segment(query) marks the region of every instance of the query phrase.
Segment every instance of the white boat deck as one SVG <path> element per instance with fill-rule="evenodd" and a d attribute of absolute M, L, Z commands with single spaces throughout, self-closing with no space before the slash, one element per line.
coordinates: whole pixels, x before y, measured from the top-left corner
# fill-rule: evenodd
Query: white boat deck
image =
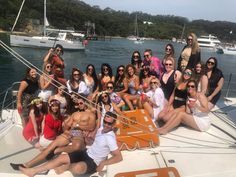
<path fill-rule="evenodd" d="M 215 114 L 211 113 L 212 123 L 213 124 L 207 132 L 199 132 L 183 126 L 178 127 L 178 128 L 166 135 L 160 135 L 160 146 L 153 148 L 149 148 L 140 150 L 128 151 L 122 151 L 123 161 L 113 165 L 107 166 L 104 170 L 104 176 L 111 177 L 118 173 L 167 167 L 175 167 L 178 171 L 181 177 L 236 177 L 236 139 L 232 137 L 236 137 L 236 129 L 228 124 L 228 123 L 218 118 Z M 14 176 L 19 177 L 23 175 L 16 171 L 12 170 L 9 164 L 10 162 L 17 163 L 21 163 L 29 160 L 39 152 L 32 148 L 23 138 L 21 134 L 22 129 L 18 124 L 13 124 L 2 132 L 0 138 L 1 147 L 0 164 L 0 176 Z M 236 102 L 225 102 L 219 105 L 219 107 L 224 107 L 230 104 L 236 103 Z M 52 169 L 47 176 L 58 176 Z M 59 176 L 69 177 L 73 174 L 67 172 Z M 228 132 L 230 136 L 226 132 L 222 132 L 217 126 Z M 95 177 L 99 175 L 91 175 Z"/>

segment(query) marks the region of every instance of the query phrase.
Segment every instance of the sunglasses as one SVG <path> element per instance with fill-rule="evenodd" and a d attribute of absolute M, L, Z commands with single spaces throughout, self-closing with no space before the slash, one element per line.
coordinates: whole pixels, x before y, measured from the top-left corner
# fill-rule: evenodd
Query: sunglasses
<path fill-rule="evenodd" d="M 92 68 L 88 68 L 89 71 L 92 71 L 94 69 Z"/>
<path fill-rule="evenodd" d="M 158 82 L 150 82 L 150 84 L 158 84 Z"/>
<path fill-rule="evenodd" d="M 113 125 L 113 122 L 109 122 L 104 119 L 103 122 L 105 124 L 109 125 L 109 126 Z"/>
<path fill-rule="evenodd" d="M 107 89 L 113 89 L 113 87 L 111 86 L 107 86 Z"/>
<path fill-rule="evenodd" d="M 151 55 L 144 55 L 144 57 L 149 57 Z"/>
<path fill-rule="evenodd" d="M 139 55 L 134 55 L 133 58 L 139 58 Z"/>
<path fill-rule="evenodd" d="M 103 99 L 108 97 L 109 96 L 105 95 L 101 97 Z"/>
<path fill-rule="evenodd" d="M 118 69 L 118 71 L 122 71 L 123 73 L 124 69 Z"/>
<path fill-rule="evenodd" d="M 72 74 L 75 76 L 79 76 L 81 74 L 77 73 Z"/>
<path fill-rule="evenodd" d="M 193 74 L 190 72 L 184 72 L 184 76 L 185 75 L 191 76 Z"/>
<path fill-rule="evenodd" d="M 166 51 L 171 51 L 173 49 L 169 48 L 166 48 Z"/>
<path fill-rule="evenodd" d="M 195 85 L 189 85 L 186 87 L 191 88 L 195 88 Z"/>
<path fill-rule="evenodd" d="M 194 40 L 191 38 L 186 39 L 189 41 L 190 41 Z"/>
<path fill-rule="evenodd" d="M 61 52 L 61 49 L 56 49 L 57 52 Z"/>
<path fill-rule="evenodd" d="M 172 64 L 170 63 L 165 63 L 165 66 L 172 66 Z"/>
<path fill-rule="evenodd" d="M 214 65 L 215 63 L 216 62 L 207 61 L 207 64 Z"/>
<path fill-rule="evenodd" d="M 106 67 L 107 68 L 103 68 L 103 71 L 108 71 L 108 68 Z"/>
<path fill-rule="evenodd" d="M 47 65 L 46 68 L 52 68 L 52 66 L 51 65 Z"/>
<path fill-rule="evenodd" d="M 77 104 L 81 105 L 85 104 L 83 102 L 78 102 Z"/>

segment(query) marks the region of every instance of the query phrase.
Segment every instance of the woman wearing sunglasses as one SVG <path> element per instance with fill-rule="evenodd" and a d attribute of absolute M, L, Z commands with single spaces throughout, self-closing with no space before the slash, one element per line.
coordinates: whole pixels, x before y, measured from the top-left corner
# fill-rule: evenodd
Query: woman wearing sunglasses
<path fill-rule="evenodd" d="M 142 93 L 140 98 L 139 99 L 139 108 L 143 108 L 148 111 L 149 114 L 152 118 L 153 122 L 157 121 L 158 115 L 163 108 L 165 103 L 165 99 L 164 94 L 161 88 L 160 87 L 160 82 L 157 78 L 153 77 L 150 81 L 149 86 L 150 84 L 150 89 L 146 94 Z"/>
<path fill-rule="evenodd" d="M 215 57 L 211 57 L 207 60 L 206 65 L 206 75 L 208 79 L 208 88 L 207 93 L 206 95 L 209 102 L 208 105 L 210 110 L 214 107 L 216 103 L 219 99 L 221 95 L 221 90 L 223 86 L 224 82 L 224 78 L 223 74 L 221 70 L 217 68 L 217 60 Z"/>
<path fill-rule="evenodd" d="M 192 77 L 192 70 L 187 68 L 188 69 L 185 69 L 180 80 L 179 81 L 176 85 L 168 101 L 168 103 L 163 110 L 159 115 L 159 118 L 165 121 L 167 121 L 174 113 L 175 112 L 184 111 L 185 109 L 186 100 L 187 96 L 187 83 Z"/>
<path fill-rule="evenodd" d="M 59 44 L 56 44 L 55 48 L 51 48 L 47 54 L 44 58 L 44 63 L 51 63 L 52 67 L 52 72 L 56 77 L 56 78 L 60 83 L 65 85 L 66 81 L 66 79 L 64 77 L 64 70 L 65 66 L 64 61 L 61 56 L 62 56 L 64 52 L 63 50 L 63 46 Z"/>
<path fill-rule="evenodd" d="M 40 75 L 39 83 L 41 91 L 40 92 L 38 96 L 42 99 L 44 103 L 47 103 L 50 96 L 52 96 L 52 94 L 54 94 L 56 88 L 53 84 L 54 75 L 52 73 L 52 65 L 49 63 L 44 63 L 43 68 L 43 73 L 44 74 Z"/>
<path fill-rule="evenodd" d="M 159 133 L 162 134 L 166 134 L 174 128 L 180 125 L 180 123 L 181 123 L 199 131 L 207 131 L 209 128 L 211 123 L 210 119 L 208 115 L 209 111 L 208 106 L 208 101 L 205 95 L 199 92 L 197 92 L 197 84 L 195 80 L 190 80 L 187 84 L 187 88 L 188 98 L 186 102 L 186 112 L 175 112 L 169 119 L 164 126 L 158 129 Z"/>
<path fill-rule="evenodd" d="M 182 72 L 187 68 L 193 69 L 196 64 L 200 61 L 201 61 L 200 50 L 197 39 L 197 37 L 194 33 L 190 33 L 187 38 L 187 44 L 183 49 L 178 60 L 178 68 L 176 68 Z"/>

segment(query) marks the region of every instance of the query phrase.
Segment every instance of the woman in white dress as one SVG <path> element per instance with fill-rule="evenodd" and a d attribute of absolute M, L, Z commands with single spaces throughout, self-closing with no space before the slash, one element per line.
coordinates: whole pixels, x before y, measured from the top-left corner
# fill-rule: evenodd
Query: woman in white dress
<path fill-rule="evenodd" d="M 195 80 L 190 80 L 187 85 L 188 98 L 186 102 L 186 112 L 177 112 L 171 116 L 171 117 L 166 123 L 163 127 L 159 128 L 158 130 L 160 134 L 165 134 L 167 133 L 171 130 L 176 127 L 181 123 L 186 125 L 196 130 L 201 131 L 207 131 L 209 128 L 211 123 L 210 119 L 208 115 L 209 111 L 208 106 L 208 101 L 205 95 L 199 92 L 197 92 L 197 84 Z"/>
<path fill-rule="evenodd" d="M 163 92 L 161 88 L 160 87 L 160 81 L 156 78 L 155 77 L 150 80 L 150 89 L 146 94 L 142 93 L 139 99 L 139 108 L 143 108 L 148 111 L 149 115 L 153 118 L 152 119 L 154 123 L 157 119 L 160 112 L 163 108 L 165 103 L 165 97 Z"/>

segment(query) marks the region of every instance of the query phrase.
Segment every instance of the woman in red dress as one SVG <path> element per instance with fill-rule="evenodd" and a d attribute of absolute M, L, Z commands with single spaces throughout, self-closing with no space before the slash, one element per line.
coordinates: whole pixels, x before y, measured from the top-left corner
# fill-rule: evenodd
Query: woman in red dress
<path fill-rule="evenodd" d="M 34 145 L 39 141 L 39 137 L 41 132 L 41 125 L 43 120 L 43 116 L 45 112 L 45 111 L 43 108 L 42 99 L 38 98 L 35 98 L 35 99 L 31 101 L 30 106 L 29 120 L 25 127 L 24 127 L 23 131 L 23 135 L 26 140 L 31 144 Z"/>
<path fill-rule="evenodd" d="M 49 111 L 47 115 L 44 118 L 42 125 L 42 135 L 40 136 L 39 143 L 39 148 L 46 148 L 56 137 L 62 133 L 62 125 L 63 119 L 60 112 L 60 103 L 58 100 L 52 99 L 49 103 Z"/>

